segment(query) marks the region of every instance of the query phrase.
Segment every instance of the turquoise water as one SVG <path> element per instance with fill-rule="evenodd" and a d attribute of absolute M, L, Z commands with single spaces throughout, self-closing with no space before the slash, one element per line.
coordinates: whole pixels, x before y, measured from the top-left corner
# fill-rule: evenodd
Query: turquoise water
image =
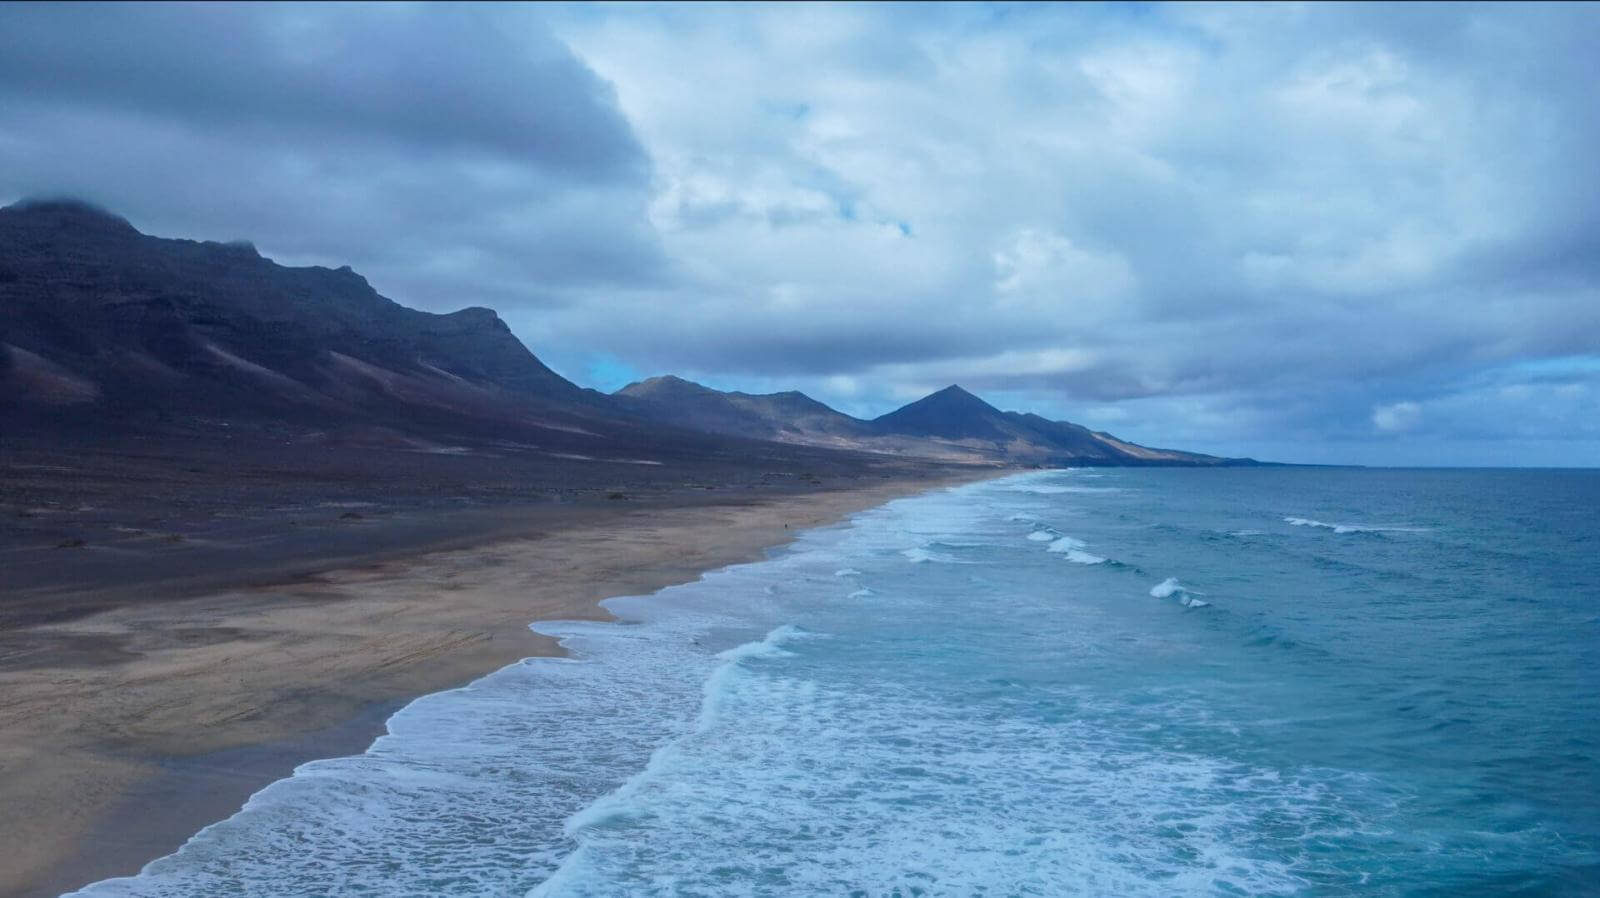
<path fill-rule="evenodd" d="M 408 706 L 366 755 L 308 764 L 137 877 L 96 884 L 85 895 L 1319 895 L 1600 895 L 1600 472 L 1417 471 L 1308 469 L 1120 470 L 1036 472 L 899 501 L 811 534 L 767 561 L 714 572 L 698 583 L 608 604 L 625 624 L 536 624 L 568 641 L 575 660 L 531 660 Z"/>

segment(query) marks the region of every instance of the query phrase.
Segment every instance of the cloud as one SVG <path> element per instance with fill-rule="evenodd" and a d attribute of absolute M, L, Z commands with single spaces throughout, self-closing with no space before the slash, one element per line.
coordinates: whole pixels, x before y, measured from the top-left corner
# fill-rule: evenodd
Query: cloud
<path fill-rule="evenodd" d="M 617 107 L 612 89 L 532 16 L 492 8 L 444 6 L 14 4 L 0 10 L 0 200 L 36 194 L 77 194 L 123 214 L 149 233 L 207 238 L 247 237 L 280 262 L 353 264 L 391 297 L 434 310 L 476 304 L 537 307 L 567 301 L 560 291 L 577 286 L 653 283 L 670 275 L 644 214 L 652 195 L 650 159 Z"/>
<path fill-rule="evenodd" d="M 644 173 L 646 158 L 610 102 L 610 88 L 553 38 L 537 28 L 511 28 L 481 8 L 378 6 L 355 10 L 306 5 L 279 8 L 260 4 L 227 7 L 103 4 L 77 8 L 22 4 L 5 10 L 0 79 L 9 91 L 52 103 L 135 113 L 202 126 L 339 137 L 363 136 L 443 149 L 462 148 L 586 179 L 605 180 Z"/>
<path fill-rule="evenodd" d="M 0 7 L 0 195 L 79 192 L 155 232 L 210 238 L 247 237 L 283 261 L 352 264 L 395 299 L 430 309 L 492 304 L 539 355 L 564 372 L 671 371 L 745 389 L 802 387 L 866 415 L 880 413 L 920 387 L 954 382 L 1060 417 L 1091 410 L 1135 438 L 1246 446 L 1267 440 L 1395 446 L 1401 424 L 1408 438 L 1589 439 L 1557 392 L 1589 390 L 1588 381 L 1544 390 L 1525 367 L 1550 359 L 1592 358 L 1600 321 L 1600 129 L 1588 87 L 1600 79 L 1600 19 L 1577 7 L 1275 5 L 1263 8 L 1185 4 L 1149 7 L 808 5 L 727 9 L 695 6 L 387 7 Z M 1502 414 L 1486 422 L 1458 412 L 1458 403 L 1493 401 Z M 1409 419 L 1396 396 L 1428 410 Z"/>
<path fill-rule="evenodd" d="M 1178 5 L 1129 14 L 1097 7 L 907 9 L 872 7 L 771 8 L 738 16 L 576 8 L 557 16 L 557 30 L 617 88 L 620 103 L 654 155 L 667 204 L 654 207 L 664 246 L 696 276 L 671 293 L 612 297 L 671 338 L 652 342 L 610 336 L 649 368 L 703 368 L 764 382 L 790 376 L 828 394 L 827 377 L 880 382 L 884 406 L 916 386 L 955 381 L 1064 412 L 1112 401 L 1168 410 L 1167 431 L 1246 439 L 1257 430 L 1291 431 L 1309 440 L 1373 434 L 1373 410 L 1393 395 L 1443 390 L 1491 367 L 1582 351 L 1580 334 L 1600 333 L 1600 214 L 1582 198 L 1600 188 L 1600 174 L 1582 161 L 1600 147 L 1585 85 L 1600 73 L 1584 42 L 1600 36 L 1600 21 L 1559 8 L 1440 7 L 1398 17 L 1342 6 L 1223 7 Z M 1379 417 L 1402 425 L 1403 406 Z M 1026 364 L 1056 356 L 1073 364 Z"/>
<path fill-rule="evenodd" d="M 1375 407 L 1372 416 L 1373 426 L 1379 431 L 1389 433 L 1401 433 L 1412 430 L 1420 423 L 1422 416 L 1422 405 L 1411 401 L 1403 401 Z"/>

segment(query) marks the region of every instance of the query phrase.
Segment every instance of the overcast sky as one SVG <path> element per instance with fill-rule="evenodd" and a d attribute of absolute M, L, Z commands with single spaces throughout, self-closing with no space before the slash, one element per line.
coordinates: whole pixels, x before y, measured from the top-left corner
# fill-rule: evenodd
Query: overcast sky
<path fill-rule="evenodd" d="M 391 298 L 429 311 L 491 305 L 542 359 L 576 382 L 609 390 L 648 374 L 673 372 L 726 389 L 801 389 L 856 415 L 873 416 L 953 381 L 1007 407 L 1064 417 L 1141 442 L 1291 461 L 1427 464 L 1600 464 L 1600 6 L 608 6 L 0 6 L 0 203 L 31 195 L 77 195 L 120 213 L 149 234 L 247 240 L 284 264 L 352 265 Z"/>

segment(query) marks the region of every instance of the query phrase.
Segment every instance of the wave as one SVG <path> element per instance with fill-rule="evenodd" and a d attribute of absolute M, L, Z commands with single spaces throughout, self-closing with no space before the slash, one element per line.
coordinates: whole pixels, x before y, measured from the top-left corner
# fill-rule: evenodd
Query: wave
<path fill-rule="evenodd" d="M 1169 577 L 1150 589 L 1149 594 L 1154 598 L 1161 599 L 1176 598 L 1181 605 L 1192 608 L 1209 607 L 1210 603 L 1197 598 L 1174 577 Z"/>
<path fill-rule="evenodd" d="M 1045 528 L 1035 530 L 1029 533 L 1026 538 L 1032 541 L 1050 541 L 1058 538 L 1061 535 L 1052 529 Z"/>
<path fill-rule="evenodd" d="M 859 576 L 861 572 L 853 568 L 844 568 L 836 571 L 834 575 L 837 577 L 846 577 Z"/>
<path fill-rule="evenodd" d="M 773 629 L 762 640 L 745 643 L 717 654 L 717 658 L 725 661 L 734 662 L 749 658 L 768 657 L 786 657 L 792 654 L 781 647 L 786 643 L 793 640 L 811 637 L 815 634 L 791 624 L 785 624 Z"/>
<path fill-rule="evenodd" d="M 1091 565 L 1106 563 L 1109 559 L 1082 551 L 1087 546 L 1084 541 L 1050 531 L 1050 535 L 1046 538 L 1052 539 L 1046 551 L 1064 555 L 1069 562 Z M 1041 539 L 1030 534 L 1030 539 Z"/>
<path fill-rule="evenodd" d="M 701 689 L 701 709 L 693 731 L 704 732 L 713 726 L 720 713 L 730 680 L 737 675 L 743 661 L 756 658 L 777 658 L 793 656 L 781 646 L 792 640 L 815 635 L 792 624 L 785 624 L 771 630 L 763 639 L 743 644 L 719 653 L 716 657 L 724 663 L 703 682 Z M 583 830 L 635 815 L 639 810 L 635 797 L 643 785 L 658 774 L 678 747 L 678 739 L 672 739 L 658 746 L 650 755 L 645 765 L 611 792 L 598 798 L 566 819 L 563 829 L 570 839 Z M 530 895 L 547 895 L 559 887 L 574 856 L 568 855 L 567 862 L 560 865 L 548 879 L 533 890 Z"/>
<path fill-rule="evenodd" d="M 1150 589 L 1149 593 L 1152 597 L 1160 599 L 1170 597 L 1175 593 L 1183 591 L 1183 588 L 1176 578 L 1169 577 Z"/>
<path fill-rule="evenodd" d="M 900 553 L 913 563 L 934 563 L 957 564 L 963 562 L 950 555 L 932 551 L 925 547 L 918 547 L 904 550 Z"/>
<path fill-rule="evenodd" d="M 847 597 L 852 599 L 869 597 L 877 594 L 872 589 L 863 587 L 850 593 Z"/>
<path fill-rule="evenodd" d="M 1086 543 L 1081 540 L 1069 536 L 1061 535 L 1055 538 L 1047 548 L 1048 551 L 1060 553 L 1065 553 L 1075 549 L 1082 549 L 1086 547 Z"/>
<path fill-rule="evenodd" d="M 1109 487 L 1069 486 L 1049 485 L 1027 485 L 1010 488 L 1014 491 L 1042 495 L 1075 494 L 1097 494 L 1122 492 L 1122 488 Z"/>
<path fill-rule="evenodd" d="M 1360 533 L 1407 532 L 1429 532 L 1431 528 L 1402 525 L 1363 525 L 1322 522 L 1318 520 L 1298 517 L 1284 517 L 1284 521 L 1292 526 L 1329 529 L 1339 534 Z"/>

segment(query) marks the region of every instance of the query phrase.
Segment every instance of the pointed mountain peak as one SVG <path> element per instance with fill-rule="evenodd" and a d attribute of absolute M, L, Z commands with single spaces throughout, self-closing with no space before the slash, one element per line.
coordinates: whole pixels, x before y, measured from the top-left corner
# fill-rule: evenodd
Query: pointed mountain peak
<path fill-rule="evenodd" d="M 630 384 L 614 392 L 617 395 L 632 396 L 641 398 L 659 394 L 679 394 L 688 393 L 703 394 L 716 392 L 702 385 L 677 376 L 668 374 L 649 378 Z"/>
<path fill-rule="evenodd" d="M 884 432 L 915 436 L 938 437 L 953 439 L 1005 439 L 1005 417 L 1000 411 L 957 385 L 951 385 L 876 419 L 873 424 Z"/>
<path fill-rule="evenodd" d="M 952 384 L 910 404 L 905 407 L 936 407 L 941 409 L 998 412 L 996 408 L 958 385 Z"/>

